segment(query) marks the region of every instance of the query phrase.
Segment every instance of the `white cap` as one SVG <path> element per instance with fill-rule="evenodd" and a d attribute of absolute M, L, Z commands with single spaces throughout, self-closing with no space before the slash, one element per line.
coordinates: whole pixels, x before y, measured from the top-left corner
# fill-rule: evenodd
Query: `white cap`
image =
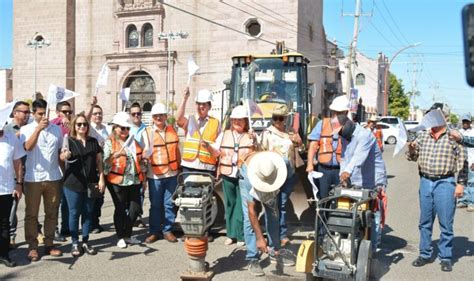
<path fill-rule="evenodd" d="M 167 110 L 165 105 L 161 103 L 157 103 L 152 107 L 151 111 L 151 115 L 162 114 L 168 114 Z"/>
<path fill-rule="evenodd" d="M 240 105 L 238 106 L 237 106 L 233 109 L 231 114 L 230 117 L 232 119 L 239 119 L 248 118 L 248 112 L 246 108 L 244 106 Z"/>
<path fill-rule="evenodd" d="M 349 105 L 349 101 L 346 95 L 341 95 L 335 98 L 334 99 L 329 107 L 330 110 L 338 112 L 347 111 L 350 109 Z"/>
<path fill-rule="evenodd" d="M 195 101 L 195 102 L 202 103 L 212 102 L 213 101 L 213 97 L 212 92 L 206 89 L 202 89 L 200 90 L 199 90 L 196 96 Z"/>
<path fill-rule="evenodd" d="M 124 112 L 119 112 L 115 114 L 111 123 L 123 127 L 132 127 L 132 125 L 130 121 L 130 117 L 128 113 Z"/>

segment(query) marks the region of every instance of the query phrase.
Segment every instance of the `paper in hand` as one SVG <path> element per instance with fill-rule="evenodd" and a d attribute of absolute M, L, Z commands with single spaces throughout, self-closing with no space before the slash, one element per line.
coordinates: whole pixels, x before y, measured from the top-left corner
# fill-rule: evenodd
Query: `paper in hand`
<path fill-rule="evenodd" d="M 312 186 L 312 189 L 315 200 L 318 201 L 317 195 L 319 190 L 315 183 L 314 184 L 314 179 L 317 179 L 321 178 L 324 174 L 320 172 L 314 171 L 309 173 L 308 174 L 308 180 Z"/>
<path fill-rule="evenodd" d="M 407 142 L 408 138 L 408 134 L 405 126 L 403 122 L 401 122 L 399 128 L 399 132 L 395 148 L 394 150 L 393 157 L 399 153 L 403 148 Z"/>
<path fill-rule="evenodd" d="M 69 151 L 69 138 L 68 134 L 65 134 L 63 140 L 62 147 L 62 151 Z"/>
<path fill-rule="evenodd" d="M 197 73 L 197 72 L 200 68 L 195 62 L 192 56 L 191 55 L 188 59 L 188 80 L 187 84 L 189 87 L 190 83 L 191 77 Z"/>
<path fill-rule="evenodd" d="M 439 127 L 444 126 L 446 125 L 446 121 L 443 114 L 441 110 L 437 109 L 433 110 L 432 110 L 424 116 L 419 125 L 409 131 L 416 132 L 435 127 Z"/>

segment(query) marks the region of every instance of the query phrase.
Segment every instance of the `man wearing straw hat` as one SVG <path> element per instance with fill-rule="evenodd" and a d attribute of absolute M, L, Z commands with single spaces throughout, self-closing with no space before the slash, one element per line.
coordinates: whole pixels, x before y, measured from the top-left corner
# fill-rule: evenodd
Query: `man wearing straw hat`
<path fill-rule="evenodd" d="M 383 137 L 382 130 L 379 128 L 377 128 L 377 124 L 378 120 L 377 116 L 373 115 L 374 116 L 371 116 L 365 128 L 370 130 L 374 135 L 374 137 L 375 137 L 380 150 L 383 152 Z"/>
<path fill-rule="evenodd" d="M 241 169 L 241 179 L 240 183 L 242 200 L 247 202 L 248 210 L 248 215 L 253 231 L 246 231 L 245 236 L 248 254 L 246 258 L 250 261 L 249 266 L 249 270 L 253 276 L 263 276 L 264 273 L 259 264 L 259 256 L 258 252 L 267 253 L 277 258 L 278 263 L 289 266 L 293 265 L 294 261 L 284 259 L 283 256 L 279 256 L 280 244 L 280 229 L 279 220 L 278 197 L 279 190 L 286 180 L 287 176 L 287 167 L 281 155 L 275 152 L 269 151 L 263 151 L 250 155 Z M 260 201 L 265 209 L 265 219 L 268 242 L 264 238 L 263 233 L 258 220 L 258 214 L 256 210 L 256 201 Z M 249 257 L 249 252 L 256 254 L 252 257 Z"/>

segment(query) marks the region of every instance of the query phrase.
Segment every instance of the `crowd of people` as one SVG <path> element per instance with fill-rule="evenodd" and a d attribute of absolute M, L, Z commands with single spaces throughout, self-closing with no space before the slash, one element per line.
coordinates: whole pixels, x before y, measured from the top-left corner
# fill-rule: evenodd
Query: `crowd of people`
<path fill-rule="evenodd" d="M 57 117 L 49 121 L 48 104 L 40 98 L 31 104 L 20 101 L 14 105 L 11 123 L 0 125 L 0 165 L 3 171 L 0 175 L 0 263 L 10 267 L 16 266 L 7 253 L 16 245 L 17 208 L 19 200 L 25 196 L 25 239 L 28 245 L 27 258 L 33 262 L 40 260 L 39 243 L 44 243 L 44 255 L 59 256 L 63 254 L 53 241 L 66 241 L 65 236 L 71 236 L 71 256 L 78 257 L 84 254 L 95 255 L 97 251 L 90 240 L 90 234 L 103 231 L 100 221 L 105 189 L 109 191 L 115 208 L 113 218 L 117 241 L 115 246 L 122 248 L 143 242 L 133 236 L 133 225 L 142 223 L 144 195 L 148 189 L 150 202 L 149 217 L 149 232 L 143 243 L 151 244 L 162 238 L 174 244 L 178 240 L 172 228 L 176 217 L 172 196 L 177 186 L 177 177 L 180 172 L 201 172 L 210 174 L 222 180 L 227 234 L 226 245 L 246 246 L 246 258 L 249 272 L 255 276 L 264 276 L 259 260 L 262 253 L 268 253 L 273 261 L 288 266 L 294 265 L 294 260 L 277 253 L 290 242 L 287 224 L 286 205 L 296 184 L 296 169 L 303 164 L 297 149 L 303 145 L 301 137 L 286 121 L 290 113 L 287 104 L 278 104 L 273 108 L 271 126 L 258 135 L 250 127 L 248 109 L 241 105 L 234 107 L 229 117 L 231 123 L 223 130 L 219 120 L 209 115 L 213 100 L 211 91 L 201 90 L 196 93 L 195 104 L 196 114 L 185 115 L 185 110 L 190 94 L 189 89 L 184 89 L 182 102 L 177 111 L 176 126 L 168 123 L 168 112 L 165 105 L 157 103 L 151 108 L 152 124 L 147 127 L 142 121 L 142 110 L 139 104 L 133 103 L 127 112 L 118 112 L 114 116 L 110 126 L 103 124 L 103 111 L 93 96 L 89 112 L 74 115 L 73 109 L 67 101 L 58 103 L 56 107 Z M 318 198 L 328 197 L 334 185 L 350 183 L 364 188 L 375 189 L 378 194 L 375 223 L 371 237 L 373 248 L 377 248 L 384 223 L 384 206 L 387 175 L 382 153 L 381 134 L 369 123 L 369 131 L 348 118 L 349 102 L 345 96 L 339 96 L 330 104 L 331 116 L 320 120 L 309 136 L 308 159 L 318 162 L 308 161 L 306 168 L 307 173 L 317 170 L 324 174 L 319 183 Z M 434 214 L 439 214 L 442 231 L 439 244 L 443 270 L 449 271 L 452 248 L 452 227 L 455 205 L 454 197 L 462 196 L 462 186 L 467 183 L 464 148 L 455 142 L 473 143 L 454 130 L 449 140 L 445 128 L 421 135 L 409 148 L 409 160 L 418 160 L 420 169 L 420 205 L 422 212 L 420 219 L 420 256 L 412 265 L 423 266 L 431 256 L 431 232 Z M 266 240 L 259 222 L 256 201 L 260 201 L 265 211 Z M 38 220 L 41 199 L 43 200 L 45 216 L 43 226 Z M 185 136 L 181 150 L 177 127 L 184 130 Z M 442 156 L 432 153 L 440 149 L 447 151 Z M 446 203 L 450 195 L 454 205 Z M 455 187 L 454 173 L 459 173 Z M 61 223 L 57 221 L 61 210 Z"/>

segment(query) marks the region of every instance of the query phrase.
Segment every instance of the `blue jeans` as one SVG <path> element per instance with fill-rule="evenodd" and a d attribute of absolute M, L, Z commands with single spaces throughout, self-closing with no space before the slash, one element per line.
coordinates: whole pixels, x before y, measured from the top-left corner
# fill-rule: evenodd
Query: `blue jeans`
<path fill-rule="evenodd" d="M 464 191 L 464 195 L 462 198 L 458 199 L 458 203 L 464 204 L 470 206 L 474 206 L 474 172 L 470 170 L 469 171 L 469 175 L 468 184 L 465 186 Z"/>
<path fill-rule="evenodd" d="M 164 217 L 162 232 L 165 233 L 171 231 L 176 215 L 174 209 L 174 205 L 171 199 L 174 192 L 175 192 L 177 185 L 177 176 L 167 178 L 159 179 L 148 179 L 149 199 L 151 204 L 150 211 L 150 219 L 149 223 L 150 227 L 150 234 L 157 234 L 161 231 L 162 218 Z"/>
<path fill-rule="evenodd" d="M 373 251 L 377 251 L 376 250 L 381 242 L 381 236 L 382 232 L 381 223 L 381 212 L 379 211 L 375 211 L 377 212 L 374 212 L 374 218 L 372 222 L 371 229 L 371 243 Z M 379 202 L 378 200 L 379 206 L 378 205 L 380 211 L 383 208 L 383 203 L 381 199 Z"/>
<path fill-rule="evenodd" d="M 246 260 L 258 260 L 260 256 L 259 252 L 256 246 L 256 236 L 249 219 L 248 210 L 248 202 L 253 202 L 254 198 L 250 195 L 251 185 L 247 175 L 247 168 L 246 164 L 243 164 L 240 169 L 239 184 L 242 201 L 242 205 L 244 221 L 244 237 L 247 249 Z M 277 200 L 273 200 L 274 204 L 270 206 L 262 203 L 265 211 L 265 221 L 269 247 L 277 251 L 280 247 L 280 227 L 279 223 L 280 217 L 279 209 L 277 204 Z"/>
<path fill-rule="evenodd" d="M 61 212 L 61 224 L 60 233 L 64 235 L 70 232 L 69 225 L 69 209 L 65 194 L 64 195 L 64 191 L 61 198 L 60 208 Z M 64 185 L 63 188 L 64 189 L 65 189 Z"/>
<path fill-rule="evenodd" d="M 441 261 L 450 261 L 452 257 L 453 239 L 453 224 L 456 205 L 454 195 L 455 186 L 454 177 L 432 181 L 425 178 L 421 177 L 419 195 L 420 199 L 420 219 L 419 223 L 420 237 L 420 243 L 419 245 L 421 257 L 427 259 L 431 258 L 433 250 L 431 245 L 432 241 L 432 230 L 435 217 L 438 216 L 441 234 L 438 244 L 439 254 L 438 256 Z"/>
<path fill-rule="evenodd" d="M 293 190 L 294 190 L 294 186 L 296 182 L 296 175 L 294 174 L 287 178 L 286 180 L 282 187 L 281 186 L 280 191 L 278 194 L 279 221 L 279 225 L 280 225 L 279 229 L 280 239 L 288 238 L 288 228 L 286 222 L 286 204 L 290 197 Z"/>
<path fill-rule="evenodd" d="M 78 192 L 71 190 L 67 187 L 63 187 L 63 193 L 66 199 L 69 213 L 69 224 L 68 226 L 71 233 L 72 244 L 78 244 L 79 240 L 79 235 L 78 231 L 79 227 L 79 216 L 83 216 L 82 235 L 82 241 L 86 243 L 88 241 L 91 223 L 91 219 L 93 210 L 94 200 L 87 197 L 87 192 Z"/>

